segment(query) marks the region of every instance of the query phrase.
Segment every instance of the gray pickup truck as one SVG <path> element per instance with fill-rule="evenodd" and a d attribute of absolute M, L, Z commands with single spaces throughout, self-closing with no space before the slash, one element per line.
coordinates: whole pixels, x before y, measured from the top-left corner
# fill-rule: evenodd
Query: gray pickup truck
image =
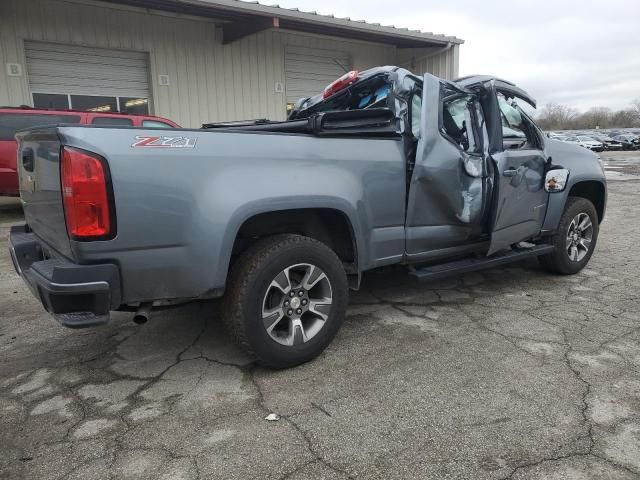
<path fill-rule="evenodd" d="M 571 275 L 583 269 L 593 253 L 606 205 L 606 180 L 599 157 L 586 149 L 546 138 L 517 102 L 536 103 L 526 92 L 506 81 L 481 75 L 448 82 L 428 74 L 421 77 L 398 67 L 382 67 L 342 76 L 318 96 L 299 101 L 286 122 L 259 121 L 205 125 L 202 129 L 166 130 L 62 125 L 28 130 L 18 133 L 20 190 L 27 224 L 10 230 L 10 251 L 17 271 L 44 306 L 62 325 L 77 328 L 107 323 L 110 311 L 129 310 L 141 323 L 151 311 L 194 300 L 222 297 L 222 317 L 240 346 L 265 365 L 281 369 L 307 361 L 321 353 L 338 331 L 347 309 L 349 288 L 358 289 L 362 272 L 394 264 L 405 265 L 410 273 L 421 279 L 432 279 L 536 256 L 552 272 Z"/>

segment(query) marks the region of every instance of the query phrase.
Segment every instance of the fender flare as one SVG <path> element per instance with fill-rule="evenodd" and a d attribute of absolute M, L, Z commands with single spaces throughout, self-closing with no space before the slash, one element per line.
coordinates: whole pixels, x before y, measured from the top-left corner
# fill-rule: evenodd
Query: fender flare
<path fill-rule="evenodd" d="M 288 198 L 286 202 L 282 202 L 275 205 L 266 205 L 261 201 L 255 201 L 242 205 L 233 212 L 228 221 L 226 230 L 222 239 L 219 261 L 217 267 L 216 276 L 217 284 L 225 284 L 230 265 L 232 250 L 236 239 L 242 225 L 248 220 L 257 215 L 286 210 L 323 209 L 334 210 L 345 216 L 351 230 L 352 238 L 356 252 L 356 265 L 358 272 L 362 272 L 362 266 L 368 264 L 369 260 L 360 225 L 358 221 L 359 216 L 355 210 L 346 200 L 333 197 L 316 198 L 302 198 L 292 201 Z"/>

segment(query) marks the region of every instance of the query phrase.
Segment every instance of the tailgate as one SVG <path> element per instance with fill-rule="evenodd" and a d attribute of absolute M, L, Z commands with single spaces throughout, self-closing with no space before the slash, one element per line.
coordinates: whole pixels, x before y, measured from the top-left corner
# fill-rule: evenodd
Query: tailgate
<path fill-rule="evenodd" d="M 68 258 L 72 257 L 69 239 L 66 228 L 60 178 L 60 143 L 56 127 L 26 131 L 17 134 L 18 148 L 17 166 L 19 177 L 19 186 L 26 222 L 39 239 L 54 250 Z"/>

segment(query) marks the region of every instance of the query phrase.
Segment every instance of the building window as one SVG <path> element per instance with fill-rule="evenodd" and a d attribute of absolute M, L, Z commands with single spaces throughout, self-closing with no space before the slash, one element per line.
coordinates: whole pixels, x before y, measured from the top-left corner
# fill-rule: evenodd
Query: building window
<path fill-rule="evenodd" d="M 53 109 L 68 109 L 70 108 L 68 95 L 56 94 L 50 94 L 34 93 L 33 96 L 34 108 Z"/>
<path fill-rule="evenodd" d="M 117 97 L 99 96 L 75 95 L 71 95 L 71 107 L 75 110 L 95 112 L 118 112 L 118 106 Z"/>
<path fill-rule="evenodd" d="M 149 114 L 148 103 L 148 99 L 146 98 L 119 97 L 120 112 L 131 114 L 140 114 L 144 115 Z"/>
<path fill-rule="evenodd" d="M 71 109 L 81 111 L 112 113 L 121 113 L 147 115 L 149 114 L 149 99 L 142 97 L 126 97 L 87 95 L 52 94 L 48 93 L 33 93 L 33 104 L 35 108 L 52 109 Z"/>

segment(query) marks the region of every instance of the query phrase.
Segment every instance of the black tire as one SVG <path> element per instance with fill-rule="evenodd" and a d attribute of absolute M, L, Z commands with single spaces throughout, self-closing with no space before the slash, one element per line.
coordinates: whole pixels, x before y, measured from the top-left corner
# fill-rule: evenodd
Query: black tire
<path fill-rule="evenodd" d="M 555 249 L 552 253 L 539 257 L 541 265 L 549 271 L 560 274 L 569 275 L 577 273 L 583 269 L 589 261 L 592 255 L 596 245 L 599 231 L 598 216 L 595 208 L 592 202 L 587 199 L 580 197 L 569 197 L 566 202 L 565 209 L 561 218 L 558 229 L 556 234 L 550 238 L 550 243 L 554 245 Z M 568 253 L 567 238 L 572 221 L 580 214 L 587 214 L 592 223 L 591 242 L 585 256 L 578 261 L 572 259 Z"/>
<path fill-rule="evenodd" d="M 325 349 L 335 336 L 343 322 L 348 302 L 348 286 L 346 274 L 341 261 L 333 251 L 323 243 L 308 237 L 290 234 L 267 237 L 257 242 L 241 255 L 231 268 L 226 291 L 223 300 L 223 317 L 228 331 L 239 346 L 249 355 L 263 365 L 273 368 L 286 368 L 306 362 L 316 357 Z M 310 339 L 300 345 L 283 345 L 274 340 L 269 334 L 262 318 L 263 301 L 274 279 L 286 268 L 300 263 L 308 263 L 319 267 L 325 274 L 330 284 L 333 299 L 328 313 L 328 317 L 319 331 Z"/>

